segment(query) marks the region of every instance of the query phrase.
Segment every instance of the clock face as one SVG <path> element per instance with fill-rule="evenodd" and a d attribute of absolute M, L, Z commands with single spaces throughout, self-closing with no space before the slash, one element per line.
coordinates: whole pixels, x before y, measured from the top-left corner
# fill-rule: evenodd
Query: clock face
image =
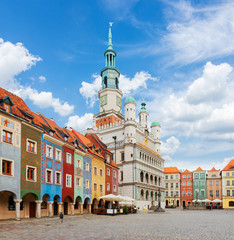
<path fill-rule="evenodd" d="M 111 78 L 113 78 L 113 74 L 111 72 L 110 77 Z"/>
<path fill-rule="evenodd" d="M 107 104 L 107 95 L 105 95 L 101 97 L 100 100 L 100 105 L 102 106 Z"/>
<path fill-rule="evenodd" d="M 117 100 L 117 104 L 121 109 L 122 107 L 122 100 L 118 95 L 116 99 Z"/>

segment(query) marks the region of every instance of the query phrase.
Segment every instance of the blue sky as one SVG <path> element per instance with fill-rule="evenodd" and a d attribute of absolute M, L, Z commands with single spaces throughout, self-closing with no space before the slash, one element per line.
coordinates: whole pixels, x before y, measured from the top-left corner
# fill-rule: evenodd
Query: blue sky
<path fill-rule="evenodd" d="M 78 130 L 84 129 L 92 125 L 92 113 L 98 113 L 99 107 L 97 99 L 97 93 L 100 87 L 100 71 L 104 66 L 104 58 L 103 54 L 107 47 L 108 35 L 108 22 L 114 22 L 112 30 L 114 48 L 117 52 L 116 65 L 121 73 L 120 86 L 125 96 L 131 93 L 137 101 L 139 111 L 141 99 L 146 100 L 151 122 L 156 119 L 160 121 L 162 128 L 162 155 L 166 160 L 166 166 L 177 166 L 181 169 L 188 168 L 192 170 L 199 166 L 209 170 L 213 165 L 218 169 L 223 167 L 234 155 L 234 80 L 233 68 L 234 64 L 234 5 L 233 1 L 198 1 L 116 0 L 78 0 L 74 1 L 50 0 L 31 1 L 1 0 L 0 5 L 0 86 L 12 91 L 22 97 L 34 112 L 41 112 L 47 116 L 55 119 L 60 126 L 70 125 Z"/>

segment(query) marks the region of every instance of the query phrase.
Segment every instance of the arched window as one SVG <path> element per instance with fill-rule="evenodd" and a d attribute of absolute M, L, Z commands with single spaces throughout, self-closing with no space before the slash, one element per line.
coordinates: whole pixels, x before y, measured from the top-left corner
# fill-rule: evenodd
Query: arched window
<path fill-rule="evenodd" d="M 142 171 L 140 174 L 140 179 L 142 183 L 144 180 L 144 175 Z"/>
<path fill-rule="evenodd" d="M 115 79 L 115 84 L 117 89 L 119 89 L 119 82 L 117 76 Z"/>
<path fill-rule="evenodd" d="M 141 193 L 141 200 L 144 200 L 144 190 L 142 188 Z"/>
<path fill-rule="evenodd" d="M 149 193 L 147 189 L 146 194 L 146 199 L 147 201 L 149 197 Z"/>
<path fill-rule="evenodd" d="M 105 75 L 104 80 L 104 88 L 107 88 L 107 77 Z"/>
<path fill-rule="evenodd" d="M 146 180 L 146 183 L 148 183 L 149 179 L 148 173 L 147 172 L 145 176 Z"/>

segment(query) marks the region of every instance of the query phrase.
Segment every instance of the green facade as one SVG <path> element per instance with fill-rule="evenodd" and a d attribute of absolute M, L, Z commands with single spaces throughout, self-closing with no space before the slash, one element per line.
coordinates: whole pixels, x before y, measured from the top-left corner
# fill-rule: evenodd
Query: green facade
<path fill-rule="evenodd" d="M 198 199 L 202 200 L 207 198 L 207 193 L 206 176 L 206 171 L 194 171 L 193 174 L 193 199 L 196 199 L 198 197 Z M 197 194 L 198 191 L 198 195 Z"/>
<path fill-rule="evenodd" d="M 75 203 L 77 198 L 78 198 L 80 203 L 82 203 L 84 201 L 83 196 L 83 164 L 83 156 L 80 155 L 76 153 L 74 153 L 74 185 L 74 195 Z M 76 178 L 80 178 L 80 186 L 77 186 Z M 80 166 L 78 166 L 79 161 L 77 160 L 80 160 Z"/>

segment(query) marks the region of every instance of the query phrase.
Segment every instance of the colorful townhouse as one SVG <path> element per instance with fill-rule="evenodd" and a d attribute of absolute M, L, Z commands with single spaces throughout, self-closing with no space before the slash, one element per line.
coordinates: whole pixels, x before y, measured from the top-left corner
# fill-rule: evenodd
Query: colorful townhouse
<path fill-rule="evenodd" d="M 193 199 L 196 199 L 203 200 L 207 198 L 207 194 L 206 179 L 206 171 L 201 169 L 199 166 L 193 173 Z"/>
<path fill-rule="evenodd" d="M 34 124 L 33 121 L 34 117 L 29 109 L 24 109 L 23 113 L 29 120 L 29 122 L 22 122 L 21 129 L 21 196 L 23 208 L 21 212 L 21 217 L 26 218 L 40 217 L 40 210 L 41 188 L 41 135 L 43 132 L 43 130 Z"/>
<path fill-rule="evenodd" d="M 180 188 L 181 190 L 181 206 L 183 207 L 190 206 L 191 203 L 192 205 L 193 195 L 193 173 L 186 169 L 185 171 L 181 172 L 181 176 L 180 174 L 181 180 Z"/>
<path fill-rule="evenodd" d="M 179 207 L 180 205 L 180 172 L 177 167 L 166 167 L 164 168 L 165 178 L 165 190 L 166 194 L 165 197 L 166 203 L 166 207 Z"/>
<path fill-rule="evenodd" d="M 234 209 L 234 160 L 231 160 L 225 167 L 222 171 L 222 185 L 223 203 L 223 208 L 228 209 Z"/>
<path fill-rule="evenodd" d="M 1 129 L 0 134 L 1 139 L 0 144 L 0 219 L 4 219 L 13 218 L 20 219 L 20 208 L 22 208 L 22 204 L 20 205 L 21 201 L 22 202 L 20 189 L 21 157 L 21 124 L 24 119 L 23 115 L 17 107 L 20 107 L 20 103 L 24 103 L 23 100 L 16 96 L 1 88 L 0 89 L 0 125 Z"/>
<path fill-rule="evenodd" d="M 92 193 L 92 151 L 90 150 L 90 146 L 92 145 L 88 139 L 84 137 L 84 136 L 73 129 L 72 128 L 72 132 L 76 138 L 79 142 L 79 146 L 85 151 L 85 155 L 83 157 L 83 182 L 81 183 L 83 186 L 83 201 L 82 209 L 83 213 L 91 213 Z"/>
<path fill-rule="evenodd" d="M 207 178 L 206 176 L 207 184 L 207 198 L 212 201 L 216 199 L 222 200 L 222 183 L 221 174 L 220 170 L 216 170 L 214 167 L 210 170 L 207 170 Z M 221 203 L 217 204 L 218 205 Z"/>
<path fill-rule="evenodd" d="M 88 138 L 95 144 L 96 148 L 100 148 L 100 154 L 104 157 L 105 161 L 105 171 L 101 174 L 105 174 L 105 195 L 110 194 L 118 195 L 118 185 L 119 169 L 112 159 L 113 159 L 113 154 L 109 151 L 107 147 L 99 138 L 96 134 L 92 133 L 90 133 L 86 134 L 87 139 Z M 101 207 L 104 205 L 104 201 L 103 200 L 99 200 L 99 202 L 98 206 Z M 108 201 L 105 202 L 106 208 L 108 205 Z"/>

